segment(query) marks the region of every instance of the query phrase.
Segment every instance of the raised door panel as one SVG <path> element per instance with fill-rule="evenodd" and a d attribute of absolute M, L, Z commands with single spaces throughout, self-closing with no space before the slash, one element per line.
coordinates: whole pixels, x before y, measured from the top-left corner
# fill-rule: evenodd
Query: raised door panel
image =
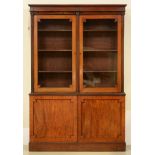
<path fill-rule="evenodd" d="M 124 142 L 125 127 L 124 126 L 125 117 L 124 96 L 118 97 L 117 95 L 116 97 L 112 96 L 83 96 L 78 98 L 78 112 L 79 116 L 78 127 L 78 141 L 81 142 Z"/>
<path fill-rule="evenodd" d="M 77 97 L 73 96 L 31 96 L 30 100 L 31 108 L 30 119 L 31 117 L 31 134 L 30 141 L 33 142 L 73 142 L 77 141 Z"/>

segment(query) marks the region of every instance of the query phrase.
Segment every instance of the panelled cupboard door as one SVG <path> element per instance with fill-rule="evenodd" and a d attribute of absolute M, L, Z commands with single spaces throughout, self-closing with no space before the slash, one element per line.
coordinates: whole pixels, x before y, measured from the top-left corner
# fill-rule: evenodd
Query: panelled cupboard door
<path fill-rule="evenodd" d="M 30 123 L 31 121 L 30 128 L 30 142 L 76 142 L 77 140 L 77 97 L 75 96 L 30 96 Z"/>
<path fill-rule="evenodd" d="M 76 16 L 72 15 L 34 15 L 34 44 L 33 48 L 34 54 L 33 59 L 34 57 L 34 91 L 37 92 L 75 92 L 76 90 Z"/>
<path fill-rule="evenodd" d="M 81 15 L 80 18 L 80 28 L 79 32 L 80 38 L 80 90 L 82 92 L 120 92 L 121 90 L 121 66 L 122 44 L 122 19 L 121 15 Z"/>
<path fill-rule="evenodd" d="M 94 142 L 124 142 L 125 140 L 125 105 L 124 96 L 80 96 L 82 97 L 78 97 L 78 141 L 83 143 Z"/>

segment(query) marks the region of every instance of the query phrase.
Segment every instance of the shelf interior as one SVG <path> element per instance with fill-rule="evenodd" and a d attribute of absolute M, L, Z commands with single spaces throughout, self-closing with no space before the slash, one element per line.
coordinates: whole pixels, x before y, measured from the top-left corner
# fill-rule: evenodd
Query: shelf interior
<path fill-rule="evenodd" d="M 72 83 L 72 32 L 72 22 L 68 19 L 41 19 L 38 24 L 38 73 L 39 83 L 40 87 L 69 87 Z"/>
<path fill-rule="evenodd" d="M 38 25 L 38 31 L 46 31 L 44 32 L 49 31 L 53 32 L 54 31 L 58 32 L 61 31 L 59 32 L 64 31 L 71 32 L 72 30 L 72 22 L 69 21 L 69 19 L 41 19 Z"/>
<path fill-rule="evenodd" d="M 54 51 L 56 52 L 52 51 L 54 52 L 45 52 L 39 53 L 38 57 L 39 57 L 38 65 L 38 69 L 39 85 L 42 87 L 69 87 L 72 83 L 72 53 L 70 50 L 69 52 L 59 51 L 60 52 Z"/>
<path fill-rule="evenodd" d="M 86 52 L 85 54 L 84 52 L 83 58 L 84 56 L 83 60 L 84 58 L 83 62 L 84 66 L 84 71 L 117 71 L 117 53 L 109 52 L 98 52 L 100 53 L 96 52 Z"/>
<path fill-rule="evenodd" d="M 51 71 L 55 72 L 62 71 L 71 71 L 72 69 L 72 52 L 53 52 L 49 53 L 49 52 L 46 53 L 47 52 L 39 54 L 39 63 L 38 65 L 39 71 Z"/>
<path fill-rule="evenodd" d="M 39 33 L 38 44 L 39 45 L 38 49 L 50 50 L 54 51 L 55 49 L 55 51 L 60 50 L 72 49 L 72 34 L 70 33 L 63 32 L 59 33 L 55 32 L 45 33 L 47 32 L 41 32 L 43 33 Z"/>
<path fill-rule="evenodd" d="M 71 74 L 65 73 L 64 72 L 62 77 L 62 73 L 58 73 L 56 74 L 54 73 L 50 74 L 52 73 L 48 73 L 46 74 L 39 74 L 39 83 L 40 87 L 55 87 L 53 88 L 58 87 L 58 88 L 61 87 L 70 87 L 72 84 L 72 80 L 71 76 L 72 78 Z"/>
<path fill-rule="evenodd" d="M 83 44 L 83 83 L 84 87 L 114 87 L 117 82 L 117 21 L 114 19 L 89 19 L 84 23 Z M 70 87 L 72 84 L 72 32 L 72 23 L 67 19 L 48 19 L 39 21 L 38 30 L 38 71 L 39 85 L 42 87 Z"/>
<path fill-rule="evenodd" d="M 95 31 L 104 32 L 108 31 L 107 32 L 111 31 L 112 32 L 116 32 L 117 30 L 117 21 L 114 19 L 87 19 L 85 23 L 84 24 L 84 31 Z"/>
<path fill-rule="evenodd" d="M 86 87 L 91 88 L 100 87 L 113 87 L 116 85 L 117 81 L 117 23 L 118 22 L 113 19 L 87 19 L 84 23 L 83 44 L 83 52 L 84 50 L 83 57 L 83 86 Z"/>
<path fill-rule="evenodd" d="M 117 47 L 117 22 L 113 19 L 88 19 L 84 24 L 83 42 L 83 46 L 88 48 L 84 48 L 85 51 L 91 50 L 102 51 L 116 51 Z M 93 32 L 88 32 L 91 31 Z M 101 33 L 98 33 L 99 32 Z"/>

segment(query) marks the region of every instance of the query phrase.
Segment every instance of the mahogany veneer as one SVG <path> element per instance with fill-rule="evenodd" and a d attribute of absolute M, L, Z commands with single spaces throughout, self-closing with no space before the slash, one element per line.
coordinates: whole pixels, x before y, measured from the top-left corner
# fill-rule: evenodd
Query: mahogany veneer
<path fill-rule="evenodd" d="M 124 81 L 124 24 L 125 5 L 29 5 L 31 14 L 31 81 L 30 106 L 30 137 L 29 150 L 32 151 L 125 151 L 126 147 L 125 138 L 125 104 Z"/>

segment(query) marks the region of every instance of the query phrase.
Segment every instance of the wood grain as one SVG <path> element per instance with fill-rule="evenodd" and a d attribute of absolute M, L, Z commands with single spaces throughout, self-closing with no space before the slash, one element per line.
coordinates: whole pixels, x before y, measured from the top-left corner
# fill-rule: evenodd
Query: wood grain
<path fill-rule="evenodd" d="M 125 12 L 125 8 L 126 4 L 107 4 L 101 5 L 103 4 L 94 5 L 94 4 L 92 5 L 88 4 L 82 5 L 84 4 L 74 5 L 70 5 L 66 4 L 65 6 L 65 4 L 61 5 L 44 5 L 40 4 L 42 5 L 36 4 L 30 4 L 29 7 L 30 5 L 30 10 L 31 12 L 44 13 L 46 14 L 50 12 L 62 12 L 62 14 L 66 12 L 75 12 L 73 11 L 87 12 L 91 13 L 91 12 L 95 13 L 97 12 L 102 13 L 100 12 L 105 12 L 109 14 L 114 12 L 115 14 L 118 13 L 120 14 Z"/>
<path fill-rule="evenodd" d="M 77 97 L 75 96 L 31 96 L 31 111 L 30 115 L 31 123 L 30 129 L 31 127 L 31 134 L 30 141 L 33 142 L 73 142 L 77 141 Z"/>
<path fill-rule="evenodd" d="M 78 141 L 83 143 L 84 142 L 124 142 L 124 125 L 125 109 L 125 105 L 124 107 L 125 102 L 124 97 L 104 96 L 82 96 L 78 97 L 78 114 L 79 118 L 78 123 Z"/>
<path fill-rule="evenodd" d="M 32 151 L 82 151 L 101 152 L 102 150 L 102 152 L 106 151 L 104 152 L 111 151 L 125 151 L 126 149 L 126 144 L 124 143 L 81 143 L 83 144 L 77 143 L 58 143 L 60 144 L 56 143 L 40 143 L 33 142 L 29 143 L 29 150 Z"/>
<path fill-rule="evenodd" d="M 32 75 L 31 80 L 30 107 L 30 137 L 29 150 L 32 151 L 125 151 L 126 147 L 125 138 L 125 104 L 124 81 L 124 23 L 125 5 L 40 5 L 34 4 L 30 5 L 31 21 L 31 71 Z M 94 71 L 95 76 L 100 76 L 103 80 L 93 88 L 83 85 L 84 77 L 86 73 L 90 73 Z"/>

